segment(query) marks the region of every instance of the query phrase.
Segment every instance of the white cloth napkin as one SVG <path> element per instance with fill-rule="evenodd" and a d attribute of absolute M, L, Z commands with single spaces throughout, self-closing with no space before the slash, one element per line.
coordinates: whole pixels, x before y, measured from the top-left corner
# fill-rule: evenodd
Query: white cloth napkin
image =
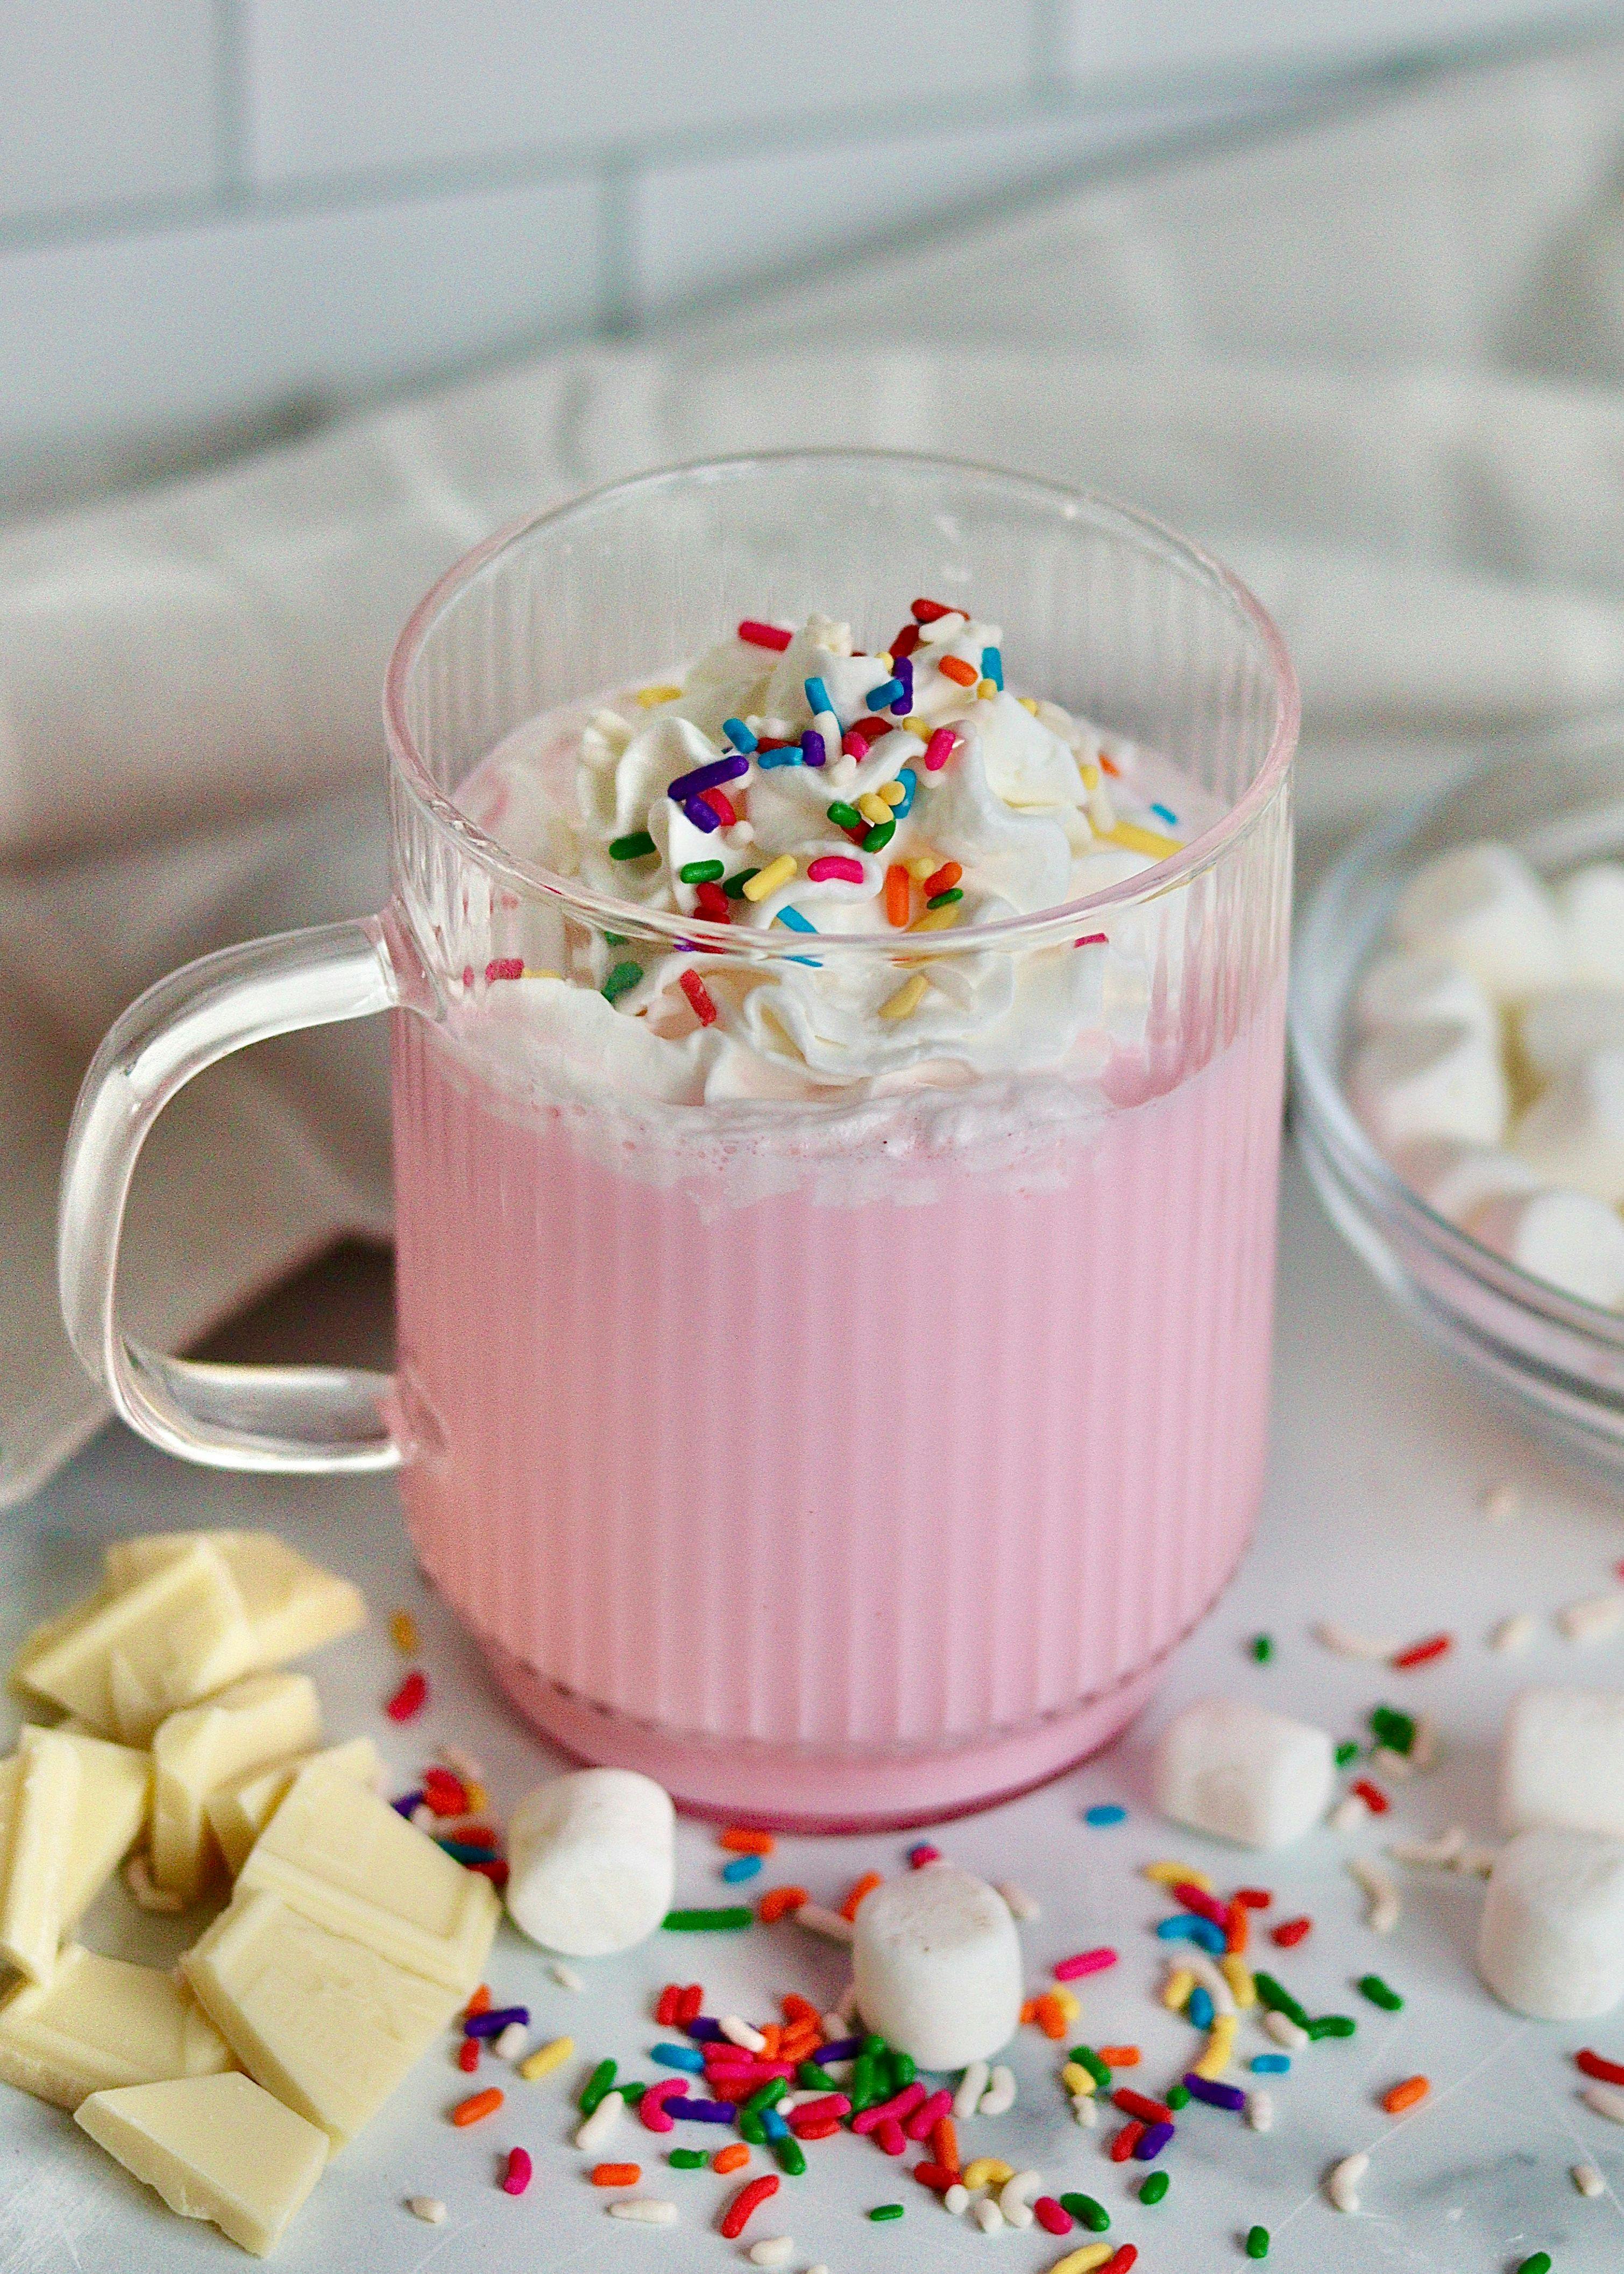
<path fill-rule="evenodd" d="M 1624 42 L 1430 81 L 1168 169 L 1076 192 L 758 304 L 653 346 L 567 352 L 345 425 L 216 474 L 19 529 L 0 538 L 0 1503 L 27 1492 L 94 1427 L 103 1410 L 61 1334 L 51 1262 L 56 1171 L 73 1091 L 94 1043 L 122 1005 L 174 963 L 229 939 L 378 907 L 385 892 L 378 687 L 395 629 L 440 569 L 496 524 L 602 479 L 662 461 L 761 446 L 850 442 L 948 451 L 1093 486 L 1150 508 L 1232 559 L 1275 611 L 1302 670 L 1307 717 L 1301 808 L 1311 855 L 1366 812 L 1439 779 L 1483 734 L 1624 701 Z M 131 1317 L 153 1339 L 182 1344 L 347 1229 L 384 1236 L 389 1216 L 380 1037 L 369 1058 L 350 1030 L 269 1048 L 211 1073 L 165 1118 L 138 1184 L 124 1274 Z"/>

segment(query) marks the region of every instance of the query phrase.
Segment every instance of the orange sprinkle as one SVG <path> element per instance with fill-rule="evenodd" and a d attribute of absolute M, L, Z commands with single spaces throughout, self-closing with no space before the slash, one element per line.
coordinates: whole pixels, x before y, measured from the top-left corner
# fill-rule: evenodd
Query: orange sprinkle
<path fill-rule="evenodd" d="M 1120 778 L 1120 769 L 1107 754 L 1101 751 L 1099 756 L 1099 763 L 1102 771 L 1115 778 Z"/>
<path fill-rule="evenodd" d="M 1067 2035 L 1069 2024 L 1062 2003 L 1051 1993 L 1046 1993 L 1035 2000 L 1034 2017 L 1043 2034 L 1052 2041 L 1058 2041 Z"/>
<path fill-rule="evenodd" d="M 1022 2026 L 1031 2025 L 1036 2020 L 1038 2002 L 1036 1999 L 1028 1999 L 1023 2002 L 1020 2011 L 1020 2022 Z"/>
<path fill-rule="evenodd" d="M 821 2025 L 821 2016 L 816 2007 L 808 1999 L 798 1993 L 791 1992 L 786 1994 L 781 2001 L 781 2010 L 786 2022 L 800 2022 L 816 2025 Z"/>
<path fill-rule="evenodd" d="M 489 2088 L 473 2094 L 455 2106 L 450 2112 L 450 2123 L 460 2128 L 474 2125 L 497 2112 L 504 2104 L 505 2095 L 500 2088 Z"/>
<path fill-rule="evenodd" d="M 718 2151 L 711 2159 L 711 2169 L 719 2174 L 726 2175 L 745 2166 L 749 2162 L 749 2150 L 744 2143 L 736 2142 Z"/>
<path fill-rule="evenodd" d="M 949 860 L 924 879 L 921 889 L 927 900 L 959 885 L 964 873 L 961 864 Z"/>
<path fill-rule="evenodd" d="M 464 2010 L 464 2019 L 471 2019 L 491 2009 L 492 1994 L 488 1984 L 481 1984 L 471 1995 Z"/>
<path fill-rule="evenodd" d="M 960 2158 L 955 2123 L 951 2116 L 944 2116 L 937 2120 L 932 2128 L 929 2139 L 933 2159 L 942 2167 L 957 2174 L 960 2168 Z"/>
<path fill-rule="evenodd" d="M 799 2062 L 823 2043 L 823 2030 L 818 2023 L 784 2029 L 780 2037 L 776 2059 Z"/>
<path fill-rule="evenodd" d="M 1141 2055 L 1139 2046 L 1129 2045 L 1107 2045 L 1097 2048 L 1098 2057 L 1109 2067 L 1114 2069 L 1137 2067 L 1140 2064 Z"/>
<path fill-rule="evenodd" d="M 769 1890 L 761 1896 L 758 1905 L 758 1916 L 763 1924 L 773 1924 L 782 1919 L 787 1913 L 797 1910 L 810 1900 L 808 1891 L 798 1886 L 786 1886 Z"/>
<path fill-rule="evenodd" d="M 887 920 L 894 928 L 906 928 L 910 916 L 910 880 L 906 869 L 898 863 L 888 868 L 885 877 L 884 901 Z"/>
<path fill-rule="evenodd" d="M 605 2162 L 595 2165 L 590 2174 L 591 2184 L 599 2187 L 620 2187 L 635 2186 L 641 2181 L 642 2167 L 635 2163 L 613 2163 Z"/>
<path fill-rule="evenodd" d="M 1244 1954 L 1248 1948 L 1250 1922 L 1248 1909 L 1237 1900 L 1229 1903 L 1226 1924 L 1226 1954 Z"/>
<path fill-rule="evenodd" d="M 1417 2074 L 1402 2082 L 1391 2089 L 1383 2097 L 1381 2105 L 1387 2113 L 1396 2115 L 1414 2106 L 1425 2098 L 1430 2091 L 1430 2080 L 1425 2075 Z"/>
<path fill-rule="evenodd" d="M 764 2041 L 757 2058 L 764 2060 L 776 2061 L 781 2058 L 780 2046 L 783 2031 L 781 2023 L 767 2022 L 761 2025 L 760 2032 Z"/>
<path fill-rule="evenodd" d="M 937 659 L 937 667 L 942 674 L 962 686 L 972 687 L 978 683 L 981 674 L 975 667 L 965 659 L 949 655 Z"/>
<path fill-rule="evenodd" d="M 848 1921 L 854 1921 L 858 1909 L 866 1896 L 883 1884 L 883 1876 L 870 1871 L 862 1875 L 850 1891 L 840 1909 L 840 1915 Z"/>
<path fill-rule="evenodd" d="M 718 1834 L 718 1846 L 733 1853 L 769 1856 L 774 1852 L 775 1841 L 772 1833 L 741 1826 L 729 1826 Z"/>

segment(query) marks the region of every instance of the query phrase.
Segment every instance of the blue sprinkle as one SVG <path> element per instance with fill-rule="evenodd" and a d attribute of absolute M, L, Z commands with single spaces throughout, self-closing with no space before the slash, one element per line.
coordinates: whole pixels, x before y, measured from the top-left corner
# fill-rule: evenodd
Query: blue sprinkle
<path fill-rule="evenodd" d="M 763 1868 L 763 1858 L 759 1855 L 745 1854 L 733 1858 L 722 1867 L 720 1877 L 730 1885 L 748 1880 L 758 1875 Z"/>
<path fill-rule="evenodd" d="M 1202 1986 L 1198 1984 L 1191 1992 L 1186 2007 L 1186 2015 L 1192 2027 L 1202 2031 L 1209 2030 L 1214 2018 L 1214 2005 L 1210 1993 Z"/>
<path fill-rule="evenodd" d="M 879 712 L 892 704 L 904 691 L 901 681 L 893 677 L 870 690 L 865 698 L 867 708 L 873 712 Z"/>
<path fill-rule="evenodd" d="M 1170 827 L 1177 825 L 1177 817 L 1174 812 L 1165 805 L 1158 802 L 1151 805 L 1148 809 Z"/>
<path fill-rule="evenodd" d="M 393 1810 L 409 1821 L 416 1809 L 425 1802 L 425 1795 L 421 1788 L 403 1795 L 391 1803 Z"/>
<path fill-rule="evenodd" d="M 652 2048 L 652 2059 L 665 2067 L 702 2075 L 704 2068 L 703 2055 L 695 2047 L 663 2041 Z"/>
<path fill-rule="evenodd" d="M 1195 1943 L 1214 1955 L 1222 1955 L 1227 1946 L 1224 1932 L 1214 1923 L 1194 1915 L 1182 1913 L 1161 1921 L 1154 1929 L 1157 1937 L 1165 1941 L 1188 1941 Z"/>
<path fill-rule="evenodd" d="M 776 2108 L 767 2108 L 761 2112 L 763 2128 L 770 2141 L 777 2141 L 787 2137 L 789 2134 L 789 2127 L 786 2120 L 779 2115 Z"/>
<path fill-rule="evenodd" d="M 1117 1825 L 1126 1819 L 1128 1812 L 1124 1807 L 1115 1803 L 1099 1803 L 1086 1809 L 1084 1821 L 1092 1826 L 1101 1827 Z"/>
<path fill-rule="evenodd" d="M 815 728 L 806 730 L 801 738 L 800 749 L 802 764 L 814 768 L 822 767 L 826 762 L 827 753 L 825 737 Z"/>
<path fill-rule="evenodd" d="M 784 906 L 776 912 L 776 920 L 792 930 L 803 933 L 815 934 L 817 928 L 796 908 L 792 906 Z"/>
<path fill-rule="evenodd" d="M 1250 2067 L 1254 2073 L 1267 2074 L 1284 2074 L 1289 2072 L 1291 2065 L 1290 2057 L 1283 2053 L 1258 2054 L 1252 2058 Z"/>
<path fill-rule="evenodd" d="M 756 750 L 757 764 L 763 771 L 798 765 L 806 762 L 801 749 L 793 745 L 765 750 Z"/>
<path fill-rule="evenodd" d="M 981 674 L 993 681 L 996 688 L 1002 690 L 1004 685 L 1001 652 L 995 645 L 983 648 L 981 658 Z"/>
<path fill-rule="evenodd" d="M 899 821 L 906 817 L 912 808 L 917 794 L 918 781 L 916 772 L 911 767 L 902 769 L 897 778 L 906 793 L 903 802 L 892 809 L 894 818 Z"/>
<path fill-rule="evenodd" d="M 723 732 L 729 739 L 736 751 L 746 754 L 755 751 L 757 746 L 757 737 L 741 719 L 728 718 L 723 723 Z"/>
<path fill-rule="evenodd" d="M 805 697 L 810 710 L 815 717 L 825 712 L 838 717 L 825 685 L 820 676 L 807 678 L 803 684 Z"/>

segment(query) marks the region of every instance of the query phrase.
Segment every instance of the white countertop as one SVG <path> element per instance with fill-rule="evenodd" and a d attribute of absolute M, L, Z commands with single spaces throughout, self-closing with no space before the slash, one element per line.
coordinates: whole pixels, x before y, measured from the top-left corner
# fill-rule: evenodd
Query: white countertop
<path fill-rule="evenodd" d="M 1106 2159 L 1107 2130 L 1079 2131 L 1056 2079 L 1057 2047 L 1026 2029 L 1012 2055 L 1021 2096 L 1012 2114 L 962 2126 L 963 2150 L 1041 2168 L 1049 2189 L 1092 2192 L 1112 2210 L 1111 2239 L 1139 2245 L 1141 2274 L 1196 2274 L 1245 2263 L 1241 2237 L 1261 2222 L 1282 2274 L 1389 2267 L 1434 2274 L 1500 2274 L 1543 2248 L 1560 2274 L 1598 2274 L 1624 2263 L 1624 2135 L 1583 2106 L 1568 2052 L 1586 2041 L 1624 2059 L 1624 2012 L 1586 2029 L 1520 2022 L 1479 1987 L 1470 1960 L 1482 1883 L 1451 1874 L 1403 1873 L 1404 1915 L 1392 1937 L 1372 1934 L 1343 1857 L 1458 1822 L 1491 1839 L 1493 1747 L 1507 1697 L 1528 1679 L 1620 1684 L 1624 1642 L 1577 1648 L 1548 1624 L 1527 1656 L 1508 1660 L 1485 1647 L 1495 1620 L 1602 1592 L 1624 1551 L 1619 1511 L 1549 1463 L 1397 1323 L 1327 1225 L 1294 1163 L 1287 1171 L 1273 1462 L 1259 1537 L 1236 1586 L 1177 1661 L 1159 1701 L 1114 1750 L 1035 1796 L 941 1831 L 944 1852 L 996 1879 L 1017 1879 L 1043 1906 L 1023 1932 L 1034 1989 L 1063 1953 L 1109 1940 L 1123 1962 L 1084 1984 L 1077 2037 L 1144 2046 L 1139 2084 L 1169 2083 L 1194 2050 L 1190 2029 L 1154 2001 L 1165 1948 L 1148 1931 L 1165 1908 L 1135 1867 L 1177 1854 L 1229 1885 L 1261 1882 L 1317 1928 L 1274 1967 L 1313 2010 L 1355 2014 L 1357 2037 L 1309 2045 L 1273 2088 L 1277 2119 L 1267 2136 L 1216 2111 L 1191 2108 L 1165 2160 L 1172 2191 L 1154 2210 L 1132 2200 L 1144 2168 Z M 276 2256 L 287 2274 L 365 2265 L 368 2274 L 726 2267 L 743 2253 L 714 2233 L 715 2210 L 737 2182 L 665 2170 L 661 2142 L 630 2121 L 613 2144 L 683 2210 L 680 2226 L 650 2231 L 609 2221 L 570 2143 L 573 2088 L 587 2058 L 614 2053 L 627 2074 L 650 2076 L 651 1992 L 666 1977 L 705 1980 L 710 2010 L 767 2014 L 791 1988 L 830 2004 L 846 1979 L 841 1953 L 787 1924 L 741 1936 L 659 1938 L 624 1960 L 584 1966 L 584 1995 L 555 1985 L 544 1955 L 504 1928 L 489 1969 L 499 2002 L 528 2001 L 540 2033 L 573 2035 L 583 2059 L 534 2087 L 514 2079 L 506 2109 L 477 2131 L 453 2131 L 443 2112 L 469 2087 L 447 2058 L 432 2052 L 365 2134 L 336 2160 Z M 500 1811 L 549 1769 L 547 1751 L 516 1722 L 411 1564 L 388 1480 L 268 1482 L 186 1468 L 111 1427 L 0 1534 L 0 1650 L 92 1582 L 105 1539 L 163 1526 L 268 1525 L 364 1585 L 377 1615 L 370 1630 L 312 1660 L 334 1736 L 372 1733 L 405 1786 L 432 1735 L 452 1736 L 484 1759 Z M 1171 1708 L 1211 1690 L 1278 1705 L 1351 1736 L 1380 1698 L 1433 1715 L 1445 1739 L 1442 1766 L 1394 1789 L 1394 1813 L 1349 1841 L 1323 1831 L 1278 1858 L 1252 1857 L 1162 1826 L 1147 1811 L 1146 1749 Z M 213 2228 L 175 2220 L 55 2110 L 0 2086 L 0 2264 L 11 2274 L 129 2274 L 245 2263 Z M 945 2212 L 870 2143 L 845 2136 L 810 2148 L 808 2176 L 785 2183 L 745 2237 L 793 2233 L 797 2270 L 822 2259 L 836 2274 L 999 2266 L 1034 2274 L 1074 2246 L 1034 2229 L 989 2239 Z M 912 1835 L 783 1841 L 768 1871 L 837 1902 L 860 1870 L 898 1871 Z M 1457 1634 L 1455 1656 L 1432 1670 L 1402 1675 L 1327 1656 L 1307 1630 L 1322 1615 L 1373 1632 Z M 139 1916 L 117 1886 L 92 1910 L 85 1939 L 115 1954 L 169 1957 L 198 1925 Z M 385 1622 L 402 1604 L 420 1619 L 434 1701 L 420 1724 L 398 1730 L 379 1711 L 400 1673 Z M 691 1824 L 679 1830 L 679 1901 L 724 1901 L 712 1834 Z M 1338 2215 L 1318 2190 L 1328 2165 L 1358 2148 L 1373 2153 L 1358 2217 Z M 1432 2079 L 1431 2100 L 1397 2122 L 1376 2105 L 1388 2085 L 1417 2070 Z M 535 2183 L 515 2202 L 493 2182 L 500 2150 L 518 2142 L 535 2156 Z M 1406 1996 L 1402 2014 L 1379 2013 L 1350 1984 L 1374 1969 Z M 1521 1513 L 1496 1523 L 1478 1505 L 1484 1487 L 1506 1479 L 1518 1486 Z M 1568 2174 L 1583 2157 L 1607 2174 L 1608 2194 L 1584 2201 Z M 447 2223 L 431 2229 L 402 2208 L 418 2192 L 447 2200 Z M 1111 1799 L 1132 1811 L 1114 1830 L 1086 1827 L 1083 1807 Z M 861 2211 L 891 2199 L 907 2207 L 900 2225 L 870 2226 Z M 1254 1665 L 1244 1645 L 1259 1630 L 1276 1638 L 1274 1662 Z M 1245 2022 L 1241 2057 L 1270 2044 Z"/>

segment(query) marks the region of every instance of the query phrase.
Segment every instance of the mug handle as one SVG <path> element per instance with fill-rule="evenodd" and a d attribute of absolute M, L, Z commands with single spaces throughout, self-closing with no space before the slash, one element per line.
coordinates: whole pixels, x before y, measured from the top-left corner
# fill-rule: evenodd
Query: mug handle
<path fill-rule="evenodd" d="M 421 968 L 390 922 L 376 917 L 320 926 L 228 948 L 194 961 L 156 983 L 118 1018 L 100 1045 L 82 1082 L 67 1140 L 58 1210 L 58 1283 L 64 1324 L 77 1354 L 126 1423 L 165 1449 L 206 1465 L 269 1473 L 380 1471 L 398 1465 L 402 1450 L 385 1419 L 395 1377 L 372 1371 L 319 1367 L 257 1367 L 199 1362 L 161 1354 L 124 1334 L 116 1294 L 118 1256 L 129 1188 L 141 1148 L 160 1112 L 187 1083 L 211 1064 L 253 1043 L 402 1005 L 430 1009 Z"/>

